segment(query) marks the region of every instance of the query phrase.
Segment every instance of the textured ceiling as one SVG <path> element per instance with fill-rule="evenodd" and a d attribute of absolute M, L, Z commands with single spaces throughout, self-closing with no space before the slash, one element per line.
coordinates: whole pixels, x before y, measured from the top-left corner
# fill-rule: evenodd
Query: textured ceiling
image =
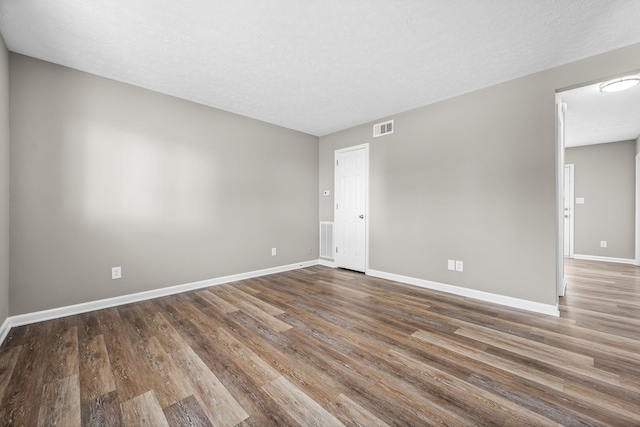
<path fill-rule="evenodd" d="M 120 0 L 98 1 L 76 0 L 0 0 L 0 32 L 12 51 L 150 89 L 319 136 L 606 51 L 640 42 L 640 2 L 636 0 L 609 1 L 595 0 L 404 0 L 341 0 L 311 1 L 289 0 Z"/>
<path fill-rule="evenodd" d="M 565 114 L 565 147 L 615 142 L 636 139 L 640 134 L 640 85 L 624 91 L 611 93 L 600 93 L 599 84 L 595 84 L 567 91 L 562 93 L 563 102 L 567 103 L 567 110 Z"/>

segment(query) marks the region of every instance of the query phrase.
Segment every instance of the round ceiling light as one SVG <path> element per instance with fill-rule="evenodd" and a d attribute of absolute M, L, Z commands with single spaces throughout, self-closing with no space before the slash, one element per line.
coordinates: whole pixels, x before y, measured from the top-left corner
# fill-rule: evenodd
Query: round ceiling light
<path fill-rule="evenodd" d="M 631 76 L 626 76 L 602 83 L 598 86 L 601 92 L 616 92 L 628 89 L 632 87 L 636 86 L 640 84 L 640 75 L 633 75 Z"/>

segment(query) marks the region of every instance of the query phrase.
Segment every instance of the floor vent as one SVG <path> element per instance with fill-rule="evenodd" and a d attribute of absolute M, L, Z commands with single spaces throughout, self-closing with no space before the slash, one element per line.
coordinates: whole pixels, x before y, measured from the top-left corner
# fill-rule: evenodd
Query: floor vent
<path fill-rule="evenodd" d="M 333 242 L 334 238 L 333 229 L 333 222 L 320 222 L 320 257 L 334 259 Z"/>
<path fill-rule="evenodd" d="M 395 121 L 391 120 L 386 122 L 377 124 L 373 126 L 373 137 L 377 137 L 387 135 L 394 133 L 394 122 Z"/>

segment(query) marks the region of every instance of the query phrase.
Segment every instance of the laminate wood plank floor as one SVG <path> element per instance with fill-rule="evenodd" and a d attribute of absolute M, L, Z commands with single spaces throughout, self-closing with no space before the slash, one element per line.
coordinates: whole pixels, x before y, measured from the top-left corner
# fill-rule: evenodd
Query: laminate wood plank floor
<path fill-rule="evenodd" d="M 430 425 L 477 426 L 640 426 L 640 269 L 634 266 L 566 259 L 567 296 L 560 300 L 560 317 L 545 316 L 339 270 L 319 266 L 257 278 L 20 327 L 13 328 L 0 349 L 0 426 L 267 426 L 272 425 L 357 426 Z"/>

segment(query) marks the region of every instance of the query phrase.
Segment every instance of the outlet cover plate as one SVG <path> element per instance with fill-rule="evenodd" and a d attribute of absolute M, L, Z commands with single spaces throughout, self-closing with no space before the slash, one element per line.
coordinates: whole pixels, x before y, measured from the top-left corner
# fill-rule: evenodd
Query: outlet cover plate
<path fill-rule="evenodd" d="M 463 270 L 463 261 L 457 261 L 456 259 L 455 264 L 455 270 L 459 272 L 462 272 Z"/>
<path fill-rule="evenodd" d="M 448 260 L 448 270 L 455 271 L 455 260 Z"/>
<path fill-rule="evenodd" d="M 277 250 L 276 248 L 272 248 L 271 251 L 271 256 L 276 256 L 277 254 Z"/>
<path fill-rule="evenodd" d="M 121 268 L 120 266 L 116 267 L 113 267 L 112 270 L 112 280 L 120 279 L 122 277 L 122 273 Z"/>

